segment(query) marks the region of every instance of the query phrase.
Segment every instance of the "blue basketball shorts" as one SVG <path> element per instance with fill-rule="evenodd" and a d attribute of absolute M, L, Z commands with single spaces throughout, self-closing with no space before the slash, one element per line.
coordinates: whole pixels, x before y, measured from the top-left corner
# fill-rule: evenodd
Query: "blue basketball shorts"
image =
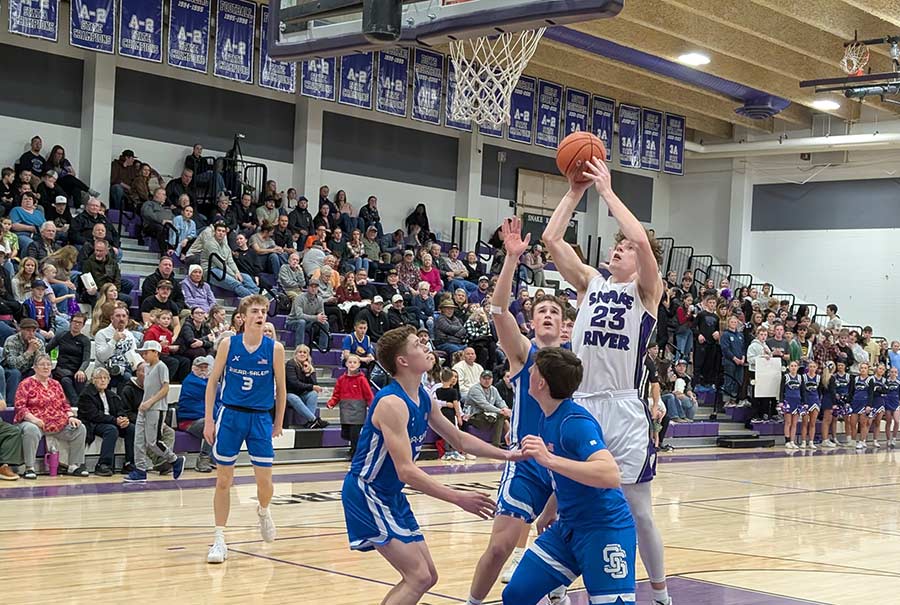
<path fill-rule="evenodd" d="M 598 528 L 594 529 L 577 528 L 558 520 L 528 549 L 503 593 L 503 605 L 535 605 L 551 590 L 560 585 L 568 586 L 581 575 L 591 604 L 632 604 L 636 603 L 635 590 L 636 533 L 634 527 L 619 529 Z"/>
<path fill-rule="evenodd" d="M 377 493 L 371 485 L 363 481 L 359 476 L 347 473 L 342 488 L 342 502 L 349 541 L 351 550 L 368 551 L 394 540 L 409 543 L 423 541 L 423 536 L 406 497 L 401 491 L 389 494 Z"/>
<path fill-rule="evenodd" d="M 521 519 L 530 524 L 540 515 L 552 493 L 552 487 L 548 472 L 536 462 L 530 459 L 516 462 L 507 462 L 501 480 L 497 501 L 497 514 L 511 516 Z"/>
<path fill-rule="evenodd" d="M 237 410 L 227 407 L 223 407 L 216 422 L 216 436 L 212 451 L 213 457 L 218 465 L 234 466 L 242 446 L 246 443 L 252 466 L 272 467 L 274 459 L 274 450 L 272 438 L 273 422 L 268 410 L 252 411 Z"/>

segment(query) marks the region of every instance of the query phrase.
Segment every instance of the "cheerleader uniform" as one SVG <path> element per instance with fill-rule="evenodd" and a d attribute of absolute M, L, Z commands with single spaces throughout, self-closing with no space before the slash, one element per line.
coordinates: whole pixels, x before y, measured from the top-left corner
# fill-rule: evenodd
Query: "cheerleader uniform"
<path fill-rule="evenodd" d="M 900 408 L 900 381 L 894 380 L 885 380 L 885 386 L 886 392 L 884 396 L 884 402 L 885 410 L 890 413 Z"/>
<path fill-rule="evenodd" d="M 816 410 L 821 410 L 822 406 L 822 400 L 820 392 L 820 376 L 817 375 L 811 378 L 805 373 L 802 377 L 803 400 L 807 413 Z"/>
<path fill-rule="evenodd" d="M 872 377 L 873 389 L 873 398 L 872 406 L 873 410 L 872 415 L 873 417 L 879 413 L 884 413 L 886 406 L 886 395 L 887 391 L 886 384 L 886 378 L 882 378 Z"/>
<path fill-rule="evenodd" d="M 782 398 L 784 414 L 800 414 L 803 402 L 802 385 L 802 380 L 800 375 L 792 376 L 788 373 L 783 376 L 782 385 Z"/>
<path fill-rule="evenodd" d="M 864 379 L 857 376 L 852 376 L 850 386 L 850 405 L 851 409 L 850 413 L 855 414 L 863 413 L 866 407 L 872 408 L 873 400 L 873 377 L 870 376 Z"/>
<path fill-rule="evenodd" d="M 847 414 L 847 406 L 850 401 L 850 375 L 845 372 L 844 374 L 833 373 L 830 383 L 828 393 L 823 403 L 823 411 L 833 407 L 833 413 L 836 417 L 841 418 Z"/>

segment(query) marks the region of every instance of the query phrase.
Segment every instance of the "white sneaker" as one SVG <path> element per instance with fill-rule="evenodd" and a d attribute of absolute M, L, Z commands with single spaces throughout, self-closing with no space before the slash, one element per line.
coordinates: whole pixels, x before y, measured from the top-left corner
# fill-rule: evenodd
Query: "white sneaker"
<path fill-rule="evenodd" d="M 833 441 L 831 439 L 827 439 L 820 444 L 822 448 L 836 448 L 837 444 Z"/>
<path fill-rule="evenodd" d="M 867 448 L 864 442 L 860 440 L 857 440 L 855 447 L 855 449 L 859 450 L 863 450 Z"/>
<path fill-rule="evenodd" d="M 798 444 L 798 449 L 807 449 L 808 445 L 806 441 L 800 441 Z"/>
<path fill-rule="evenodd" d="M 888 447 L 892 449 L 896 447 L 896 440 L 897 439 L 893 438 L 889 441 Z"/>
<path fill-rule="evenodd" d="M 812 450 L 816 450 L 818 449 L 816 445 L 811 441 L 809 441 L 807 445 L 807 449 Z"/>
<path fill-rule="evenodd" d="M 454 461 L 458 461 L 460 462 L 465 461 L 465 457 L 462 453 L 458 452 L 452 452 L 452 457 Z"/>
<path fill-rule="evenodd" d="M 465 459 L 468 460 L 476 460 L 477 458 L 477 456 L 472 454 L 465 454 Z"/>
<path fill-rule="evenodd" d="M 798 447 L 793 441 L 786 441 L 785 444 L 785 448 L 789 450 L 794 450 L 799 449 L 799 445 Z"/>
<path fill-rule="evenodd" d="M 880 442 L 877 440 L 873 440 L 873 447 L 876 448 L 880 448 L 881 446 Z"/>
<path fill-rule="evenodd" d="M 274 541 L 276 537 L 276 528 L 269 509 L 267 509 L 263 513 L 261 508 L 258 507 L 258 513 L 260 534 L 264 541 L 270 543 Z"/>
<path fill-rule="evenodd" d="M 448 452 L 447 452 L 439 459 L 442 461 L 452 461 L 453 459 L 452 453 Z"/>
<path fill-rule="evenodd" d="M 560 586 L 552 591 L 548 594 L 548 598 L 551 605 L 570 605 L 571 602 L 567 594 L 567 590 L 565 586 Z"/>
<path fill-rule="evenodd" d="M 221 564 L 227 559 L 228 553 L 228 549 L 224 539 L 216 539 L 208 551 L 207 560 L 208 564 Z"/>
<path fill-rule="evenodd" d="M 524 553 L 519 554 L 514 552 L 514 553 L 511 557 L 507 566 L 503 571 L 501 577 L 501 582 L 505 584 L 509 583 Z"/>

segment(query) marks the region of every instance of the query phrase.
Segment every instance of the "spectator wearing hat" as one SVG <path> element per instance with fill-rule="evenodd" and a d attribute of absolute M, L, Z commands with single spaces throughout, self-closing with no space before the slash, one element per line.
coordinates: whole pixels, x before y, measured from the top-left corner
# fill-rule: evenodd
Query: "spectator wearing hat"
<path fill-rule="evenodd" d="M 33 373 L 32 369 L 36 356 L 46 353 L 43 341 L 37 335 L 38 324 L 34 319 L 26 318 L 19 322 L 19 332 L 8 337 L 3 346 L 3 366 L 8 369 L 18 371 L 20 375 L 11 377 L 7 373 L 7 389 L 12 393 L 15 389 L 10 386 L 18 382 L 20 377 L 26 377 Z"/>
<path fill-rule="evenodd" d="M 58 348 L 57 363 L 53 370 L 53 378 L 59 381 L 69 402 L 74 405 L 77 401 L 86 384 L 86 372 L 91 360 L 91 343 L 89 337 L 82 333 L 86 320 L 86 314 L 78 313 L 71 317 L 68 331 L 56 334 L 47 344 L 45 348 L 48 353 Z"/>
<path fill-rule="evenodd" d="M 295 336 L 295 346 L 306 344 L 307 339 L 317 342 L 320 349 L 325 351 L 328 347 L 328 340 L 330 333 L 330 328 L 324 309 L 324 303 L 319 294 L 319 280 L 314 278 L 309 280 L 306 292 L 293 299 L 291 310 L 285 324 L 288 329 L 294 330 Z"/>
<path fill-rule="evenodd" d="M 414 310 L 405 307 L 404 299 L 402 295 L 396 294 L 391 299 L 391 304 L 387 311 L 386 331 L 405 325 L 410 325 L 417 328 L 419 327 L 418 316 Z"/>
<path fill-rule="evenodd" d="M 110 204 L 111 208 L 121 209 L 125 195 L 130 191 L 133 183 L 139 172 L 139 167 L 136 163 L 133 151 L 127 149 L 123 151 L 118 159 L 113 161 L 111 165 L 110 192 Z"/>
<path fill-rule="evenodd" d="M 397 269 L 400 283 L 401 283 L 411 290 L 417 287 L 420 280 L 420 272 L 414 261 L 414 252 L 410 249 L 404 250 L 401 262 L 397 264 Z"/>
<path fill-rule="evenodd" d="M 450 298 L 445 298 L 439 305 L 439 314 L 434 323 L 434 340 L 435 348 L 446 353 L 450 357 L 458 351 L 464 351 L 467 333 L 463 322 L 455 316 L 456 306 Z"/>
<path fill-rule="evenodd" d="M 146 326 L 150 320 L 150 312 L 155 309 L 171 311 L 173 318 L 173 322 L 172 327 L 173 337 L 177 338 L 181 328 L 181 324 L 179 316 L 182 307 L 175 302 L 172 297 L 174 288 L 172 282 L 166 279 L 163 279 L 157 282 L 155 294 L 147 298 L 142 302 L 140 308 L 142 321 Z"/>
<path fill-rule="evenodd" d="M 478 278 L 476 289 L 468 294 L 468 301 L 471 303 L 482 304 L 489 292 L 490 286 L 490 280 L 487 276 L 483 275 Z"/>
<path fill-rule="evenodd" d="M 55 335 L 67 332 L 69 328 L 69 319 L 58 312 L 55 305 L 46 297 L 47 285 L 43 280 L 36 280 L 31 283 L 29 296 L 25 300 L 22 306 L 24 316 L 36 321 L 38 326 L 36 332 L 37 336 L 47 343 Z"/>
<path fill-rule="evenodd" d="M 380 287 L 378 292 L 384 300 L 390 300 L 394 295 L 398 294 L 403 295 L 405 299 L 410 297 L 412 290 L 401 280 L 398 269 L 391 269 L 387 272 L 386 279 L 386 284 Z M 415 289 L 418 285 L 418 280 L 414 287 Z"/>
<path fill-rule="evenodd" d="M 277 208 L 275 207 L 276 201 L 274 197 L 267 197 L 263 202 L 263 204 L 256 209 L 256 213 L 257 223 L 260 225 L 267 224 L 274 225 L 278 222 L 279 212 Z"/>
<path fill-rule="evenodd" d="M 304 196 L 300 196 L 297 200 L 297 205 L 288 215 L 288 225 L 291 230 L 299 236 L 299 241 L 305 243 L 309 235 L 314 231 L 313 218 L 308 209 L 308 199 Z"/>
<path fill-rule="evenodd" d="M 368 335 L 373 342 L 377 343 L 387 330 L 387 314 L 384 309 L 384 299 L 379 294 L 372 299 L 370 305 L 360 310 L 356 317 L 357 321 L 362 320 L 366 321 L 368 328 Z"/>
<path fill-rule="evenodd" d="M 203 435 L 205 426 L 205 395 L 208 382 L 209 372 L 215 360 L 210 356 L 200 356 L 193 359 L 191 371 L 182 383 L 178 401 L 178 429 L 187 432 L 200 440 L 200 453 L 196 461 L 195 470 L 202 473 L 209 473 L 216 467 L 211 455 L 211 445 L 205 440 Z M 214 417 L 218 417 L 218 410 L 214 410 Z"/>
<path fill-rule="evenodd" d="M 63 196 L 57 196 L 52 204 L 45 212 L 45 216 L 47 220 L 53 222 L 57 228 L 57 238 L 64 242 L 67 240 L 67 236 L 68 230 L 73 220 L 72 214 L 68 206 L 68 200 Z"/>
<path fill-rule="evenodd" d="M 697 405 L 697 400 L 692 388 L 692 381 L 690 375 L 687 374 L 687 361 L 684 359 L 678 359 L 675 364 L 672 377 L 673 388 L 672 392 L 674 398 L 668 400 L 667 411 L 673 422 L 693 422 L 694 417 Z M 672 409 L 668 409 L 669 404 L 673 404 Z"/>
<path fill-rule="evenodd" d="M 184 302 L 186 307 L 192 309 L 200 307 L 206 314 L 216 303 L 216 298 L 209 285 L 203 278 L 203 271 L 200 265 L 194 264 L 189 267 L 188 272 L 188 278 L 183 281 L 180 287 Z"/>
<path fill-rule="evenodd" d="M 221 222 L 226 224 L 230 230 L 237 226 L 229 223 L 231 217 L 230 208 L 232 200 L 227 193 L 223 192 L 218 195 L 212 215 L 212 217 L 209 223 L 211 225 Z"/>
<path fill-rule="evenodd" d="M 85 425 L 87 446 L 91 444 L 96 436 L 101 439 L 101 450 L 94 472 L 96 476 L 108 477 L 113 475 L 115 467 L 115 450 L 118 437 L 123 438 L 125 450 L 125 463 L 134 465 L 134 424 L 129 421 L 127 406 L 115 391 L 108 388 L 110 384 L 110 373 L 104 368 L 98 368 L 93 373 L 90 384 L 85 387 L 77 402 L 78 417 Z"/>
<path fill-rule="evenodd" d="M 493 384 L 493 375 L 491 371 L 483 370 L 479 372 L 477 382 L 469 388 L 464 397 L 467 409 L 468 421 L 472 426 L 482 430 L 490 430 L 492 435 L 491 442 L 495 447 L 499 447 L 504 430 L 511 415 L 511 411 Z M 457 366 L 467 363 L 461 360 L 454 368 L 458 373 Z M 463 393 L 463 383 L 460 379 L 460 393 Z M 473 365 L 478 366 L 475 362 Z"/>
<path fill-rule="evenodd" d="M 183 309 L 186 305 L 180 282 L 175 272 L 173 260 L 168 257 L 163 257 L 159 260 L 157 269 L 142 281 L 140 301 L 142 302 L 156 293 L 158 283 L 163 280 L 169 281 L 172 285 L 172 291 L 169 298 Z"/>
<path fill-rule="evenodd" d="M 18 387 L 15 394 L 16 420 L 21 425 L 25 471 L 24 479 L 36 479 L 35 466 L 36 453 L 41 437 L 49 436 L 68 449 L 68 465 L 71 476 L 86 477 L 90 475 L 84 464 L 86 429 L 64 396 L 61 385 L 51 377 L 52 363 L 49 357 L 42 352 L 30 357 L 32 365 L 31 371 L 34 375 L 24 379 Z"/>

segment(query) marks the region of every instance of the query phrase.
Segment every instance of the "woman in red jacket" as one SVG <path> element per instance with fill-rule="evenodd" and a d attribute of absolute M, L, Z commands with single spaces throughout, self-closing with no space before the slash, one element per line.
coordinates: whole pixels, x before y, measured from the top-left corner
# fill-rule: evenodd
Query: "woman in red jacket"
<path fill-rule="evenodd" d="M 355 355 L 349 355 L 346 360 L 346 366 L 347 372 L 338 378 L 332 396 L 327 404 L 330 409 L 340 404 L 341 438 L 350 441 L 350 449 L 347 459 L 351 459 L 355 453 L 361 429 L 365 421 L 368 407 L 373 400 L 373 394 L 366 375 L 360 372 L 360 359 Z"/>

